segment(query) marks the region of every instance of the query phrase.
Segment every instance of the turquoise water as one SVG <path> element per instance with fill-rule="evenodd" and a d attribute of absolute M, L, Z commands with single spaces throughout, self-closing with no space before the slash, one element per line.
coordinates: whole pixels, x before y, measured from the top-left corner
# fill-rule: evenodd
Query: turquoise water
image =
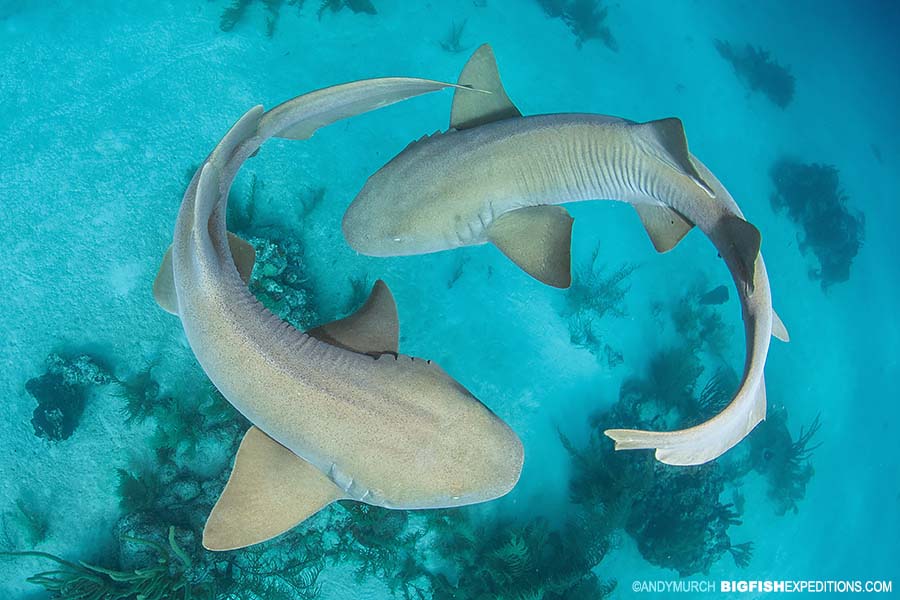
<path fill-rule="evenodd" d="M 0 182 L 4 260 L 0 391 L 8 407 L 0 428 L 1 550 L 37 551 L 130 573 L 155 559 L 122 535 L 154 540 L 170 559 L 170 575 L 244 596 L 348 598 L 630 597 L 634 580 L 824 579 L 897 581 L 900 546 L 900 453 L 894 428 L 899 416 L 893 385 L 898 368 L 896 201 L 900 88 L 895 32 L 900 16 L 893 4 L 650 2 L 610 3 L 604 23 L 611 37 L 578 41 L 579 22 L 550 16 L 537 0 L 425 3 L 373 0 L 378 14 L 283 4 L 272 32 L 265 2 L 250 3 L 241 20 L 223 32 L 224 0 L 145 4 L 0 2 Z M 761 233 L 776 308 L 792 335 L 789 345 L 773 341 L 765 372 L 771 417 L 764 428 L 709 468 L 685 470 L 655 468 L 645 454 L 616 455 L 591 431 L 618 423 L 607 411 L 640 397 L 647 422 L 662 411 L 672 425 L 696 419 L 696 399 L 719 367 L 740 370 L 745 352 L 740 313 L 728 272 L 703 234 L 694 231 L 672 253 L 657 255 L 627 205 L 598 202 L 573 205 L 575 274 L 584 273 L 599 243 L 593 278 L 575 277 L 607 301 L 605 314 L 585 308 L 584 299 L 540 285 L 487 245 L 425 256 L 377 259 L 354 254 L 340 236 L 340 216 L 369 176 L 413 139 L 447 126 L 451 94 L 443 92 L 338 123 L 307 141 L 272 140 L 243 169 L 234 190 L 232 223 L 262 251 L 276 243 L 289 259 L 269 258 L 275 283 L 292 289 L 266 298 L 301 326 L 341 317 L 362 300 L 352 283 L 385 279 L 398 301 L 402 352 L 434 360 L 513 427 L 525 445 L 526 461 L 519 485 L 505 498 L 469 509 L 408 514 L 335 505 L 254 554 L 212 555 L 199 548 L 199 531 L 228 474 L 234 445 L 246 427 L 209 389 L 176 319 L 155 306 L 150 290 L 190 174 L 240 115 L 258 103 L 267 107 L 316 88 L 366 77 L 404 75 L 454 81 L 470 52 L 485 41 L 493 45 L 508 94 L 524 113 L 593 112 L 644 121 L 675 115 L 683 119 L 692 150 L 720 178 Z M 848 240 L 820 234 L 836 213 L 834 188 L 821 184 L 822 201 L 783 191 L 807 216 L 796 219 L 773 205 L 772 165 L 783 158 L 836 167 L 849 215 L 865 215 L 864 244 L 846 261 Z M 764 47 L 796 80 L 784 107 L 764 92 L 772 77 L 752 89 L 757 70 L 738 77 L 713 40 Z M 54 565 L 34 557 L 0 558 L 2 597 L 43 597 L 25 578 Z M 41 436 L 33 421 L 39 398 L 85 404 L 67 428 L 51 410 Z M 822 257 L 849 265 L 848 277 L 816 278 Z M 723 304 L 702 304 L 699 298 L 722 284 L 730 291 Z M 192 566 L 186 569 L 166 539 L 170 525 Z M 819 415 L 821 425 L 803 449 L 789 450 Z M 454 22 L 465 23 L 456 53 L 446 39 Z M 795 171 L 803 183 L 825 171 Z M 271 284 L 260 270 L 254 291 Z"/>

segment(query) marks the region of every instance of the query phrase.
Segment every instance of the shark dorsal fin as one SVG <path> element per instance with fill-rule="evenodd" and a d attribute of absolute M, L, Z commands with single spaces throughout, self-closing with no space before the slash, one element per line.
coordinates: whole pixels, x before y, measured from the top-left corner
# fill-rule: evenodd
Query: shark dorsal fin
<path fill-rule="evenodd" d="M 203 533 L 203 546 L 209 550 L 220 551 L 238 549 L 268 540 L 292 528 L 342 496 L 342 492 L 326 475 L 255 427 L 250 427 L 238 450 L 230 478 L 207 520 Z"/>
<path fill-rule="evenodd" d="M 502 85 L 492 48 L 487 43 L 477 49 L 466 64 L 458 80 L 459 85 L 472 88 L 477 91 L 460 88 L 455 89 L 451 113 L 450 127 L 459 130 L 471 128 L 491 122 L 521 116 L 520 112 L 509 99 Z"/>
<path fill-rule="evenodd" d="M 248 242 L 228 231 L 228 240 L 234 263 L 244 283 L 248 285 L 255 262 L 255 248 Z"/>
<path fill-rule="evenodd" d="M 505 213 L 493 222 L 488 230 L 488 237 L 506 256 L 530 275 L 545 284 L 560 288 L 568 288 L 571 283 L 571 231 L 573 220 L 565 208 L 550 205 L 522 208 Z"/>
<path fill-rule="evenodd" d="M 656 206 L 647 204 L 636 204 L 635 208 L 657 252 L 666 252 L 674 248 L 687 233 L 693 228 L 693 224 L 686 219 L 676 211 L 663 205 Z"/>
<path fill-rule="evenodd" d="M 398 353 L 399 322 L 396 305 L 391 292 L 383 281 L 377 280 L 374 285 L 367 301 L 354 313 L 342 319 L 318 327 L 308 331 L 309 335 L 327 343 L 360 353 Z"/>
<path fill-rule="evenodd" d="M 173 267 L 172 260 L 172 244 L 167 248 L 152 287 L 153 295 L 155 300 L 160 307 L 168 313 L 178 315 L 178 310 L 177 297 L 175 288 Z"/>
<path fill-rule="evenodd" d="M 680 119 L 672 117 L 635 125 L 646 132 L 646 138 L 652 142 L 660 151 L 658 157 L 676 170 L 689 177 L 712 198 L 715 198 L 715 192 L 702 177 L 696 168 L 691 158 L 683 125 Z"/>

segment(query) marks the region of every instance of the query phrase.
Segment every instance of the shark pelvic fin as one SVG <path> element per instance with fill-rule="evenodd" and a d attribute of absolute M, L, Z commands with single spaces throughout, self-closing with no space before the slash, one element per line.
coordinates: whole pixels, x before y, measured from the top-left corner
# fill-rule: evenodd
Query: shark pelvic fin
<path fill-rule="evenodd" d="M 667 252 L 676 246 L 685 235 L 693 228 L 693 224 L 673 209 L 662 205 L 658 206 L 643 204 L 637 204 L 635 208 L 656 250 L 661 253 Z"/>
<path fill-rule="evenodd" d="M 178 315 L 178 310 L 177 297 L 175 288 L 173 267 L 172 262 L 172 245 L 167 248 L 152 287 L 154 298 L 159 306 L 168 313 Z"/>
<path fill-rule="evenodd" d="M 560 288 L 568 288 L 571 283 L 571 232 L 573 219 L 563 207 L 547 205 L 523 208 L 504 213 L 491 224 L 487 231 L 489 240 L 517 265 L 530 275 L 543 283 Z"/>
<path fill-rule="evenodd" d="M 236 267 L 244 283 L 248 285 L 255 262 L 255 249 L 252 245 L 233 233 L 228 232 L 228 240 L 231 253 Z"/>
<path fill-rule="evenodd" d="M 790 342 L 790 336 L 781 318 L 773 310 L 773 319 L 772 332 L 773 336 L 783 342 Z"/>
<path fill-rule="evenodd" d="M 689 177 L 712 198 L 715 198 L 715 193 L 708 183 L 701 176 L 691 158 L 685 133 L 681 120 L 673 117 L 635 125 L 645 131 L 648 137 L 661 151 L 658 157 L 676 170 Z"/>
<path fill-rule="evenodd" d="M 327 476 L 255 427 L 250 428 L 239 447 L 232 472 L 226 486 L 208 518 L 203 533 L 203 546 L 209 550 L 218 551 L 238 549 L 268 540 L 292 528 L 342 496 L 342 492 Z"/>
<path fill-rule="evenodd" d="M 755 265 L 760 252 L 761 235 L 758 229 L 746 220 L 735 215 L 729 215 L 721 219 L 716 228 L 718 234 L 731 245 L 732 251 L 738 262 L 741 273 L 751 292 L 754 287 Z"/>
<path fill-rule="evenodd" d="M 165 254 L 153 284 L 153 295 L 158 305 L 166 311 L 172 314 L 178 314 L 177 296 L 175 291 L 174 274 L 172 262 L 172 246 L 170 245 Z M 244 283 L 248 283 L 252 272 L 255 260 L 255 250 L 253 246 L 239 237 L 229 232 L 228 236 L 229 246 L 237 269 Z"/>
<path fill-rule="evenodd" d="M 489 92 L 488 94 L 474 92 L 468 89 L 457 88 L 454 92 L 451 114 L 450 127 L 457 130 L 467 129 L 495 121 L 521 116 L 520 111 L 513 105 L 502 86 L 495 58 L 491 46 L 484 43 L 474 52 L 461 73 L 458 81 L 459 85 Z"/>
<path fill-rule="evenodd" d="M 399 325 L 397 308 L 393 296 L 385 283 L 379 279 L 374 285 L 368 299 L 356 312 L 342 319 L 315 328 L 307 332 L 311 336 L 321 341 L 359 353 L 384 352 L 397 353 L 399 348 Z"/>

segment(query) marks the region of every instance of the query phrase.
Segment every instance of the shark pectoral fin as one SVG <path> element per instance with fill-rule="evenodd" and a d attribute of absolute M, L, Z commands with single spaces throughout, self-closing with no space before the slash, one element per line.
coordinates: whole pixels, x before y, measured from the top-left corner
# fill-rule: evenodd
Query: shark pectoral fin
<path fill-rule="evenodd" d="M 450 127 L 457 130 L 467 129 L 495 121 L 521 116 L 520 112 L 509 99 L 502 85 L 492 48 L 487 44 L 483 44 L 473 54 L 465 66 L 459 77 L 458 84 L 491 93 L 485 94 L 461 88 L 455 89 L 451 112 Z"/>
<path fill-rule="evenodd" d="M 170 313 L 177 315 L 178 311 L 177 297 L 175 289 L 174 276 L 172 261 L 172 246 L 170 245 L 165 253 L 152 287 L 154 299 L 161 308 Z"/>
<path fill-rule="evenodd" d="M 773 319 L 772 332 L 773 336 L 783 342 L 790 342 L 790 336 L 781 318 L 773 310 Z"/>
<path fill-rule="evenodd" d="M 526 272 L 543 283 L 560 288 L 567 288 L 571 283 L 571 232 L 573 219 L 563 207 L 549 205 L 523 208 L 504 213 L 491 224 L 487 231 L 489 240 L 499 248 L 505 255 Z"/>
<path fill-rule="evenodd" d="M 235 265 L 241 277 L 245 284 L 249 282 L 255 262 L 255 248 L 248 242 L 228 231 L 228 241 Z"/>
<path fill-rule="evenodd" d="M 658 157 L 676 170 L 689 177 L 711 197 L 715 199 L 715 192 L 711 187 L 702 177 L 693 162 L 691 158 L 683 125 L 680 119 L 672 117 L 635 125 L 640 128 L 646 133 L 646 138 L 653 142 L 661 152 Z"/>
<path fill-rule="evenodd" d="M 656 250 L 662 253 L 673 249 L 687 233 L 695 226 L 676 211 L 666 206 L 657 206 L 645 204 L 636 204 L 635 208 Z"/>
<path fill-rule="evenodd" d="M 332 502 L 342 498 L 342 492 L 327 476 L 255 427 L 251 427 L 245 436 L 237 453 L 232 473 L 220 497 L 208 518 L 203 533 L 203 546 L 209 550 L 218 551 L 237 549 L 268 540 L 294 527 Z"/>
<path fill-rule="evenodd" d="M 731 245 L 733 253 L 739 264 L 741 275 L 751 291 L 754 287 L 755 263 L 760 253 L 761 235 L 758 229 L 746 220 L 735 215 L 729 215 L 722 218 L 716 227 L 716 235 L 727 241 Z"/>
<path fill-rule="evenodd" d="M 354 313 L 342 319 L 315 328 L 307 332 L 311 336 L 327 343 L 360 353 L 376 352 L 381 353 L 386 352 L 397 353 L 399 348 L 399 325 L 397 309 L 393 296 L 385 283 L 379 279 L 374 285 L 367 301 Z"/>

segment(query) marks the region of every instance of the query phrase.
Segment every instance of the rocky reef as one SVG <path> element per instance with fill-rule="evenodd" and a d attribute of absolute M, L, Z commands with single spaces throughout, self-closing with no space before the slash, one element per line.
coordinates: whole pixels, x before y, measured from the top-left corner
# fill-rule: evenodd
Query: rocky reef
<path fill-rule="evenodd" d="M 227 32 L 232 30 L 244 19 L 249 8 L 254 4 L 254 0 L 232 0 L 224 9 L 221 14 L 219 26 L 222 31 Z M 279 20 L 281 7 L 285 2 L 285 0 L 262 0 L 261 4 L 264 6 L 266 13 L 266 31 L 267 37 L 273 37 Z M 287 5 L 296 6 L 299 10 L 303 5 L 305 0 L 287 0 Z"/>
<path fill-rule="evenodd" d="M 590 512 L 604 516 L 603 530 L 622 530 L 634 539 L 642 556 L 652 564 L 674 570 L 683 576 L 709 572 L 711 566 L 729 552 L 738 566 L 747 566 L 752 552 L 751 542 L 733 543 L 728 532 L 729 528 L 740 523 L 740 514 L 733 504 L 720 500 L 731 484 L 726 472 L 716 463 L 692 467 L 674 467 L 657 462 L 649 452 L 615 452 L 613 442 L 602 434 L 602 430 L 627 424 L 638 428 L 661 429 L 660 420 L 644 410 L 646 385 L 632 382 L 622 387 L 619 400 L 608 410 L 597 412 L 590 420 L 591 433 L 587 446 L 579 449 L 562 433 L 561 439 L 572 460 L 570 495 L 572 502 Z M 685 387 L 678 387 L 678 395 L 687 393 Z"/>
<path fill-rule="evenodd" d="M 579 49 L 589 40 L 596 39 L 602 42 L 606 47 L 614 52 L 618 52 L 618 44 L 606 22 L 608 14 L 608 10 L 601 0 L 537 0 L 548 17 L 561 19 L 568 27 L 576 39 L 576 44 Z"/>
<path fill-rule="evenodd" d="M 773 503 L 776 514 L 783 515 L 789 511 L 795 513 L 799 510 L 798 504 L 805 496 L 807 486 L 815 472 L 810 460 L 813 452 L 820 444 L 812 444 L 812 440 L 822 427 L 819 415 L 805 429 L 802 426 L 796 439 L 792 437 L 787 426 L 787 413 L 783 406 L 769 410 L 768 418 L 754 430 L 749 437 L 749 459 L 744 465 L 744 471 L 751 469 L 764 476 L 768 483 L 768 497 Z"/>
<path fill-rule="evenodd" d="M 336 13 L 346 8 L 355 13 L 377 14 L 376 8 L 371 0 L 321 0 L 317 9 L 317 14 L 319 21 L 326 13 Z M 219 28 L 225 32 L 230 32 L 247 17 L 247 13 L 256 2 L 256 0 L 231 0 L 220 15 Z M 259 0 L 265 11 L 266 36 L 270 38 L 274 36 L 280 16 L 282 6 L 286 4 L 295 8 L 299 11 L 303 9 L 306 0 Z"/>
<path fill-rule="evenodd" d="M 722 58 L 729 62 L 737 76 L 751 92 L 761 92 L 771 101 L 780 108 L 786 108 L 793 98 L 795 89 L 795 79 L 788 68 L 779 64 L 773 59 L 768 51 L 750 44 L 745 44 L 742 48 L 733 46 L 730 42 L 716 39 L 714 43 L 716 49 Z"/>
<path fill-rule="evenodd" d="M 51 354 L 47 359 L 47 369 L 45 373 L 26 382 L 25 389 L 37 402 L 31 422 L 36 436 L 52 441 L 60 441 L 69 438 L 75 430 L 83 413 L 92 387 L 110 384 L 114 379 L 107 368 L 101 365 L 97 359 L 87 354 L 81 354 L 68 358 L 58 354 Z"/>
<path fill-rule="evenodd" d="M 769 173 L 775 188 L 770 202 L 777 212 L 786 212 L 789 218 L 799 227 L 798 240 L 801 252 L 814 255 L 818 263 L 818 268 L 810 268 L 809 277 L 820 281 L 823 290 L 827 290 L 831 285 L 849 280 L 851 264 L 863 245 L 866 219 L 862 213 L 848 208 L 848 198 L 841 188 L 838 169 L 833 166 L 816 163 L 806 163 L 790 158 L 781 158 L 773 164 Z"/>
<path fill-rule="evenodd" d="M 599 330 L 602 321 L 606 316 L 619 317 L 625 316 L 624 299 L 630 287 L 629 278 L 635 269 L 635 265 L 625 264 L 614 271 L 607 272 L 596 264 L 601 246 L 597 245 L 592 251 L 588 260 L 580 267 L 574 269 L 571 285 L 565 292 L 565 301 L 559 313 L 567 318 L 571 344 L 589 351 L 612 368 L 622 363 L 622 354 L 605 341 Z"/>

